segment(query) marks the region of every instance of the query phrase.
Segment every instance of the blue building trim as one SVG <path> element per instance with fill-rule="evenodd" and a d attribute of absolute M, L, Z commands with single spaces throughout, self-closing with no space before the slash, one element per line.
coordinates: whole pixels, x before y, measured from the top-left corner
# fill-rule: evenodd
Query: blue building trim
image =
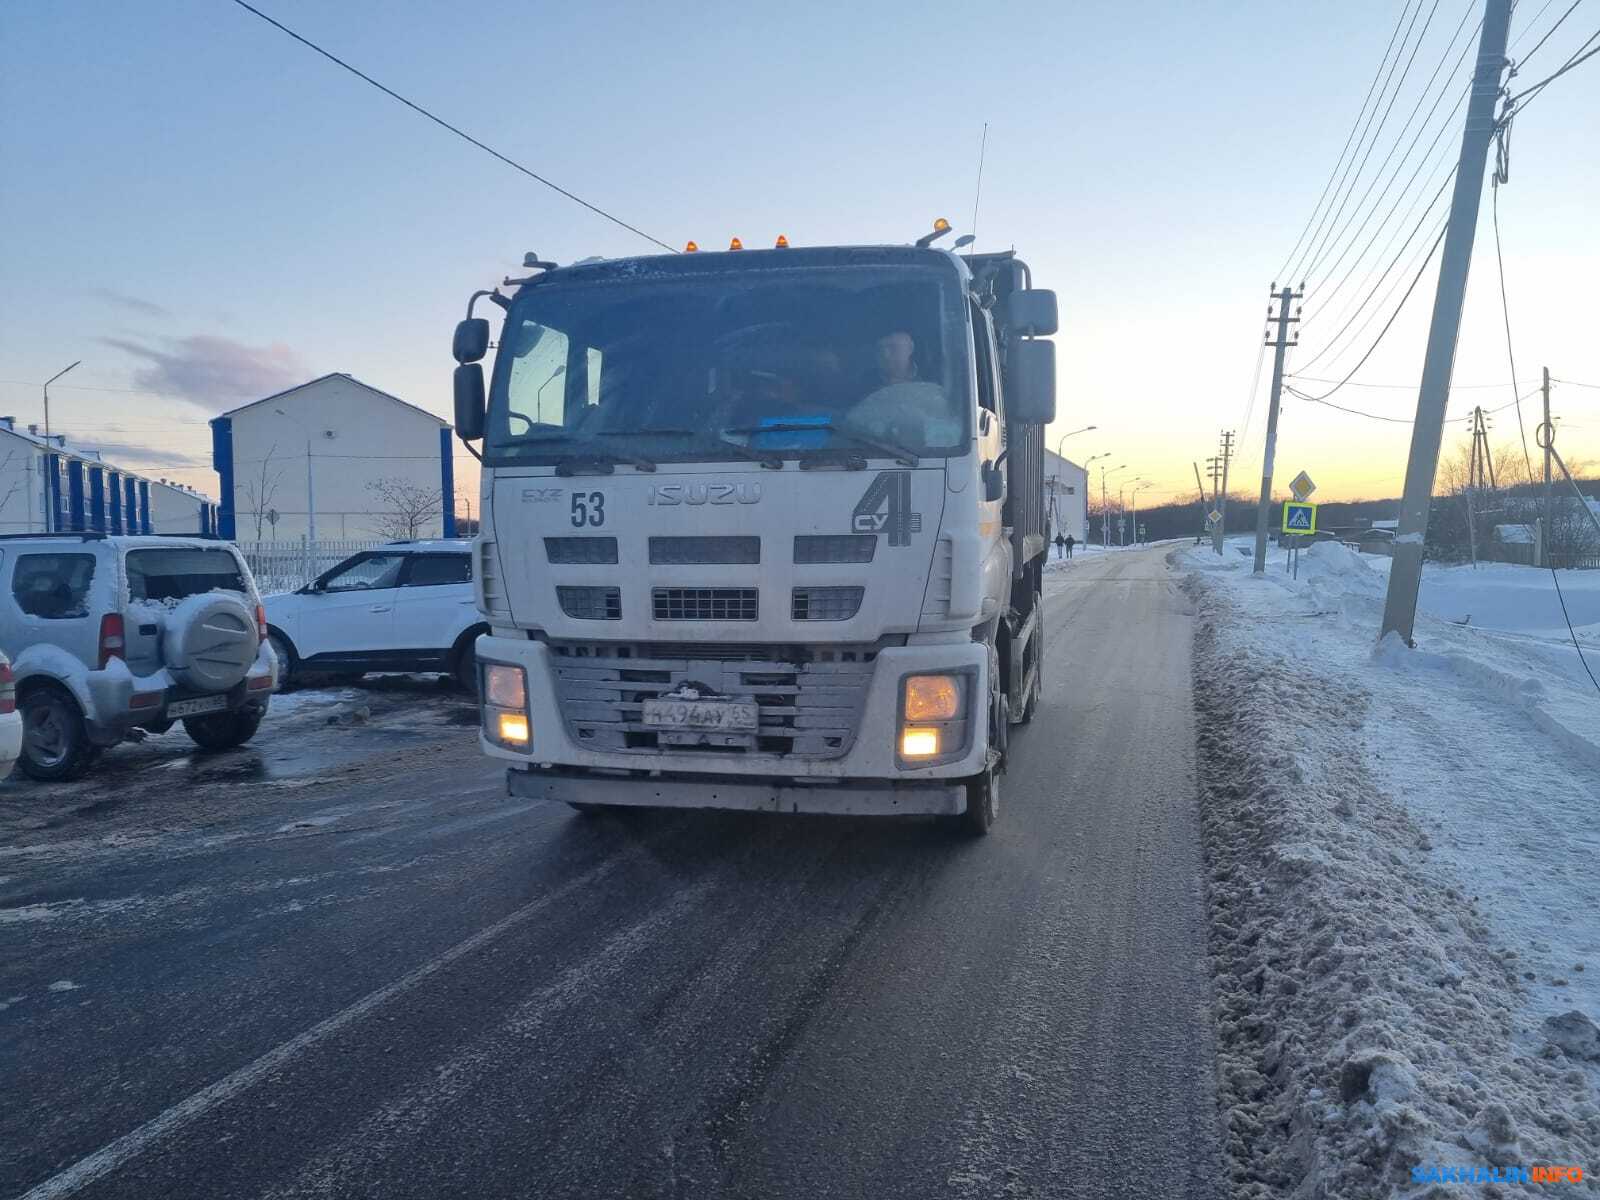
<path fill-rule="evenodd" d="M 217 535 L 228 540 L 236 539 L 235 489 L 234 484 L 234 461 L 231 417 L 222 416 L 211 420 L 213 443 L 213 466 L 219 476 L 221 500 L 216 527 Z"/>
<path fill-rule="evenodd" d="M 68 509 L 66 531 L 81 532 L 86 529 L 85 516 L 84 463 L 80 460 L 70 458 L 67 462 L 68 486 Z"/>
<path fill-rule="evenodd" d="M 109 530 L 114 536 L 123 533 L 122 514 L 122 489 L 120 472 L 110 470 L 107 481 L 108 515 Z"/>
<path fill-rule="evenodd" d="M 150 511 L 150 486 L 148 480 L 138 480 L 138 487 L 139 529 L 141 533 L 148 535 L 152 533 L 152 525 Z"/>
<path fill-rule="evenodd" d="M 454 497 L 453 451 L 453 429 L 447 426 L 439 429 L 442 529 L 444 538 L 456 538 L 457 528 Z"/>
<path fill-rule="evenodd" d="M 132 476 L 125 476 L 124 481 L 124 502 L 123 506 L 125 531 L 130 534 L 135 534 L 141 532 L 138 516 L 137 487 L 137 482 Z"/>
<path fill-rule="evenodd" d="M 89 527 L 92 531 L 106 533 L 105 482 L 105 473 L 103 467 L 91 464 L 88 468 L 88 505 Z"/>
<path fill-rule="evenodd" d="M 212 536 L 212 506 L 202 503 L 199 507 L 200 536 L 208 538 Z"/>
<path fill-rule="evenodd" d="M 52 453 L 43 455 L 45 475 L 46 499 L 46 532 L 58 532 L 64 529 L 65 523 L 63 511 L 60 456 Z"/>

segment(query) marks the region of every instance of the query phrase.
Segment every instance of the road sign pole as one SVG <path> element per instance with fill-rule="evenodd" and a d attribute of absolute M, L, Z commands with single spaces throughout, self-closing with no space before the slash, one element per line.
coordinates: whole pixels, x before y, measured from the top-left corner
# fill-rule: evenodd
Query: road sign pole
<path fill-rule="evenodd" d="M 1420 585 L 1431 496 L 1435 480 L 1466 287 L 1480 207 L 1485 164 L 1496 124 L 1493 110 L 1501 89 L 1511 0 L 1486 0 L 1482 31 L 1455 180 L 1421 382 L 1381 633 L 1397 632 L 1408 645 L 1412 644 L 1417 598 Z"/>

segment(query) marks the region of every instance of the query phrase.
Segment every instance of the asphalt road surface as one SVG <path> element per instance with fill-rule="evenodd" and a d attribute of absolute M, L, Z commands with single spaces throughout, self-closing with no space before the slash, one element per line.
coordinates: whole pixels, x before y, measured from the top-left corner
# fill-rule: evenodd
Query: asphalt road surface
<path fill-rule="evenodd" d="M 511 800 L 453 712 L 413 720 L 406 737 L 383 737 L 384 712 L 347 728 L 296 708 L 261 750 L 213 758 L 140 747 L 86 793 L 5 785 L 0 801 L 0 1196 L 187 1197 L 1211 1197 L 1221 1192 L 1193 760 L 1189 611 L 1159 550 L 1110 555 L 1049 577 L 1046 701 L 1034 726 L 1015 734 L 1000 823 L 988 839 L 963 841 L 931 823 L 678 812 L 583 818 L 566 808 Z"/>

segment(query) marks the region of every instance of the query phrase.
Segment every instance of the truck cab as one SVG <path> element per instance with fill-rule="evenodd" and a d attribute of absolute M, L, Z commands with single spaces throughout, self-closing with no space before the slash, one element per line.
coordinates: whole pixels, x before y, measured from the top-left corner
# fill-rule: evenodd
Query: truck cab
<path fill-rule="evenodd" d="M 489 633 L 478 640 L 485 752 L 509 761 L 511 790 L 580 806 L 658 805 L 865 813 L 945 813 L 985 830 L 995 817 L 1008 728 L 1037 702 L 1042 553 L 1042 425 L 1053 417 L 1054 296 L 1026 288 L 1026 267 L 1009 254 L 966 259 L 921 245 L 701 253 L 596 262 L 539 271 L 509 296 L 486 398 L 480 366 L 487 323 L 469 316 L 457 334 L 457 432 L 480 445 L 484 466 L 475 583 Z"/>

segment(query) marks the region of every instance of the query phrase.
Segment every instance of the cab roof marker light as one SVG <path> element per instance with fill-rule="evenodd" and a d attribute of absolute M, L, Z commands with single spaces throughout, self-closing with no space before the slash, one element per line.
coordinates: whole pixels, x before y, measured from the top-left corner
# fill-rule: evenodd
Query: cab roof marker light
<path fill-rule="evenodd" d="M 729 251 L 738 251 L 743 249 L 742 240 L 736 236 L 731 239 L 729 247 Z"/>
<path fill-rule="evenodd" d="M 686 243 L 684 253 L 696 253 L 699 249 L 697 242 L 691 240 Z"/>
<path fill-rule="evenodd" d="M 936 240 L 951 231 L 951 224 L 946 218 L 940 217 L 935 220 L 932 231 L 917 240 L 915 244 L 917 248 L 927 248 Z"/>
<path fill-rule="evenodd" d="M 775 248 L 789 248 L 789 242 L 786 236 L 787 235 L 779 234 L 775 244 Z"/>

